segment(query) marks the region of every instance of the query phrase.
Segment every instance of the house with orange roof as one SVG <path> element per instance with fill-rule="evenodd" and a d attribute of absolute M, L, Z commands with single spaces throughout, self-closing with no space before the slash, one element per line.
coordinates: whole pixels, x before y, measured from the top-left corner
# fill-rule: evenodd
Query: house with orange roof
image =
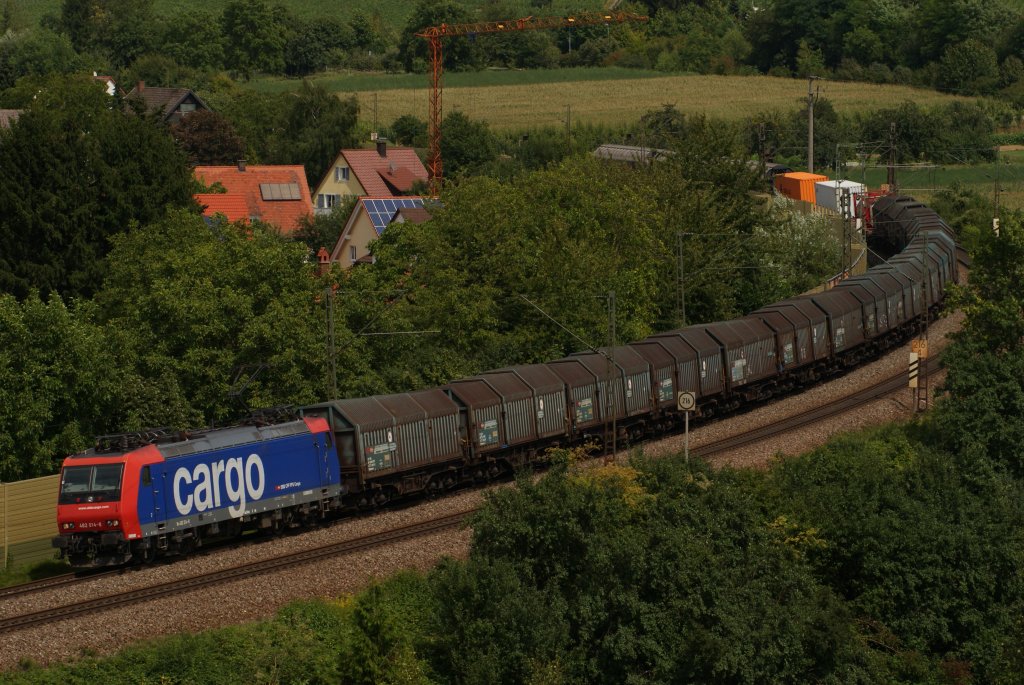
<path fill-rule="evenodd" d="M 197 201 L 204 206 L 204 215 L 210 217 L 220 214 L 230 220 L 261 221 L 275 226 L 286 236 L 300 227 L 301 220 L 312 215 L 312 204 L 304 168 L 300 165 L 247 165 L 243 160 L 236 166 L 197 166 L 194 170 L 195 178 L 208 187 L 219 183 L 227 193 L 204 193 L 196 195 Z"/>
<path fill-rule="evenodd" d="M 327 213 L 350 197 L 396 197 L 409 195 L 417 181 L 426 184 L 429 174 L 413 148 L 389 147 L 385 139 L 378 139 L 375 148 L 341 150 L 313 194 L 316 214 Z"/>
<path fill-rule="evenodd" d="M 429 210 L 424 211 L 424 198 L 417 196 L 404 197 L 360 198 L 348 220 L 330 256 L 330 262 L 339 264 L 347 269 L 358 263 L 372 262 L 373 258 L 369 248 L 371 243 L 383 234 L 384 230 L 394 221 L 420 223 L 430 218 Z"/>

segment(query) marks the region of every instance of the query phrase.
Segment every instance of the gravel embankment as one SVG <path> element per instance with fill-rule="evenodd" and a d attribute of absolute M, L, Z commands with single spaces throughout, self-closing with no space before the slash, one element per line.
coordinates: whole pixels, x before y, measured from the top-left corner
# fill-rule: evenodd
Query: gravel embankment
<path fill-rule="evenodd" d="M 171 598 L 157 599 L 140 606 L 104 611 L 91 616 L 0 636 L 0 671 L 14 668 L 22 658 L 42 664 L 75 658 L 82 653 L 109 653 L 139 640 L 181 632 L 189 632 L 267 618 L 287 602 L 312 597 L 330 598 L 358 592 L 372 582 L 404 569 L 427 570 L 445 556 L 466 557 L 471 532 L 459 529 L 400 543 L 381 549 L 351 554 Z M 61 589 L 6 601 L 0 608 L 0 616 L 12 616 L 84 599 L 103 596 L 383 531 L 414 522 L 474 508 L 482 501 L 482 491 L 470 491 L 410 508 L 347 521 L 330 527 L 238 548 L 219 551 L 180 562 L 134 570 Z M 851 393 L 906 368 L 908 345 L 866 366 L 816 388 L 744 414 L 690 430 L 690 446 L 694 447 L 761 426 Z M 806 429 L 770 439 L 759 445 L 714 457 L 714 465 L 765 467 L 776 454 L 797 454 L 825 443 L 833 434 L 908 418 L 912 413 L 910 389 Z M 944 346 L 946 334 L 958 327 L 962 317 L 953 316 L 932 324 L 929 337 L 933 355 Z M 660 455 L 682 452 L 684 437 L 680 435 L 645 446 L 647 454 Z M 938 373 L 929 380 L 933 389 L 941 381 Z"/>

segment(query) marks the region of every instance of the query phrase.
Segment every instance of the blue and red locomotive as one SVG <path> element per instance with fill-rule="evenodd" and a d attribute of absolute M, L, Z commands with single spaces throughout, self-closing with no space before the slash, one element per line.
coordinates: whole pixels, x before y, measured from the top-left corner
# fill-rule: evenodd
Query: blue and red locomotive
<path fill-rule="evenodd" d="M 550 446 L 579 444 L 591 438 L 637 439 L 679 427 L 683 416 L 676 404 L 678 392 L 693 392 L 698 417 L 724 412 L 815 382 L 871 357 L 909 337 L 941 304 L 946 283 L 957 282 L 962 258 L 953 233 L 934 212 L 909 197 L 885 196 L 872 207 L 874 225 L 905 247 L 897 256 L 823 293 L 804 295 L 771 304 L 739 319 L 694 325 L 662 333 L 628 345 L 577 354 L 551 362 L 499 369 L 418 392 L 336 400 L 299 409 L 302 418 L 260 426 L 239 426 L 189 434 L 160 433 L 101 439 L 96 449 L 65 459 L 62 471 L 56 544 L 75 567 L 98 567 L 186 552 L 213 536 L 238 533 L 247 528 L 272 529 L 312 522 L 336 509 L 378 506 L 403 495 L 444 490 L 464 482 L 483 480 L 536 461 Z"/>
<path fill-rule="evenodd" d="M 317 518 L 341 501 L 339 466 L 328 425 L 321 419 L 309 418 L 267 426 L 245 425 L 190 434 L 159 431 L 101 438 L 94 449 L 64 459 L 58 499 L 58 536 L 53 542 L 76 568 L 118 565 L 135 560 L 151 560 L 161 555 L 186 553 L 211 536 L 240 533 L 244 528 L 276 528 Z"/>

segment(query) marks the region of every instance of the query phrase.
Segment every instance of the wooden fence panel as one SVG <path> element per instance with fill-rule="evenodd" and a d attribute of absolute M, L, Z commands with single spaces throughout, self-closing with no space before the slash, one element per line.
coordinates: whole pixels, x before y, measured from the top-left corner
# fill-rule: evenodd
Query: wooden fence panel
<path fill-rule="evenodd" d="M 55 557 L 55 551 L 50 545 L 50 540 L 56 533 L 56 511 L 59 476 L 53 475 L 39 478 L 0 485 L 0 499 L 2 503 L 0 519 L 0 536 L 3 546 L 3 564 L 22 565 L 33 563 Z"/>

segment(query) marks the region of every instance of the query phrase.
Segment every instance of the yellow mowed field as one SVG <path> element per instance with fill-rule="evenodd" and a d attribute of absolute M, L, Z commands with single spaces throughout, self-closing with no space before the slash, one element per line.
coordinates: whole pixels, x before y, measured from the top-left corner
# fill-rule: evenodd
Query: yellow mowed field
<path fill-rule="evenodd" d="M 800 108 L 806 100 L 807 82 L 803 80 L 753 76 L 693 76 L 500 86 L 446 88 L 443 93 L 444 112 L 459 110 L 471 118 L 486 121 L 495 129 L 515 129 L 563 125 L 569 112 L 573 123 L 601 123 L 613 125 L 633 122 L 646 111 L 671 104 L 686 113 L 707 115 L 714 118 L 739 119 L 767 110 L 792 110 Z M 908 100 L 925 106 L 963 98 L 905 86 L 823 81 L 820 93 L 832 102 L 838 111 L 847 113 L 893 106 Z M 387 123 L 406 113 L 427 120 L 429 111 L 428 77 L 424 76 L 424 88 L 358 92 L 362 119 L 368 122 L 373 120 L 375 96 L 378 122 Z"/>

